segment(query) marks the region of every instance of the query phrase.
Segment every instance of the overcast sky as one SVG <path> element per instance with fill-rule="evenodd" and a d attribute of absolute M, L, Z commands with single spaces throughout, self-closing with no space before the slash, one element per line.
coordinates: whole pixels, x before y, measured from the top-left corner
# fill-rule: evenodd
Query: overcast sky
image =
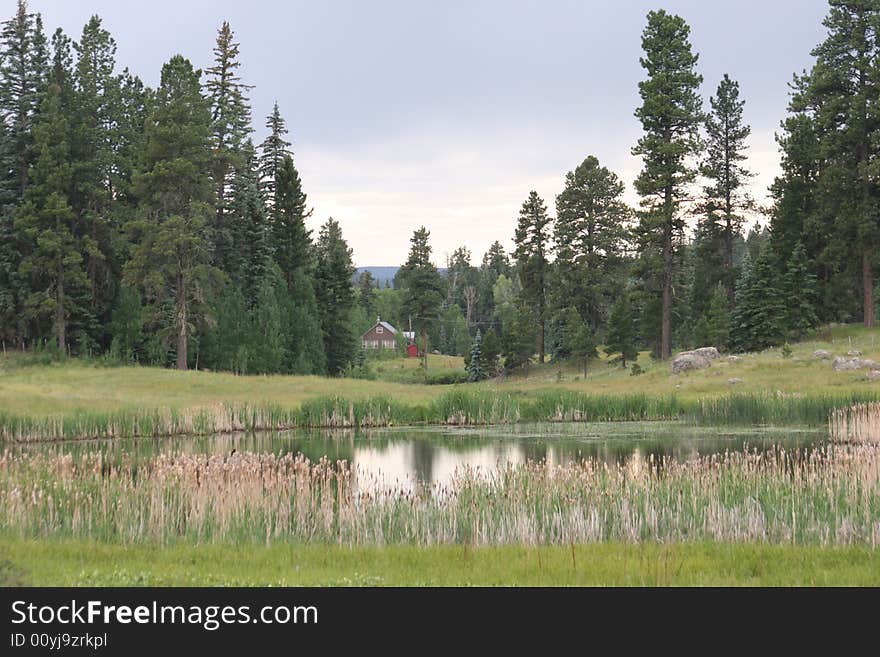
<path fill-rule="evenodd" d="M 339 220 L 359 266 L 401 264 L 414 228 L 428 226 L 438 265 L 457 245 L 467 245 L 477 263 L 488 245 L 497 238 L 510 250 L 518 209 L 531 189 L 537 190 L 552 211 L 566 173 L 591 153 L 624 179 L 633 203 L 632 183 L 640 163 L 629 154 L 641 131 L 633 113 L 638 104 L 640 37 L 648 10 L 661 7 L 683 16 L 691 26 L 707 99 L 725 72 L 740 81 L 753 133 L 750 152 L 755 196 L 762 200 L 779 166 L 774 134 L 785 113 L 789 80 L 810 64 L 809 51 L 822 39 L 827 0 L 690 0 L 649 2 L 639 0 L 443 1 L 304 2 L 256 0 L 30 0 L 31 10 L 43 12 L 47 31 L 59 26 L 76 39 L 90 14 L 97 13 L 118 43 L 117 60 L 156 87 L 161 66 L 173 54 L 182 53 L 201 69 L 209 66 L 217 27 L 228 19 L 240 43 L 243 81 L 256 86 L 251 93 L 259 143 L 264 136 L 263 119 L 276 99 L 288 124 L 298 167 L 314 213 L 312 229 L 331 216 Z M 13 12 L 12 0 L 6 0 L 5 18 Z"/>

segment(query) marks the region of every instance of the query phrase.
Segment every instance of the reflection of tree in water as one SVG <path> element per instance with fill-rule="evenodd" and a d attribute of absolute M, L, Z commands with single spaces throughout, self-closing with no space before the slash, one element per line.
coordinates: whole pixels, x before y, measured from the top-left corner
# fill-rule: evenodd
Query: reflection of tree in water
<path fill-rule="evenodd" d="M 526 461 L 539 462 L 543 461 L 547 458 L 548 452 L 548 446 L 547 442 L 528 441 L 524 441 L 519 444 L 519 446 L 523 456 Z"/>
<path fill-rule="evenodd" d="M 413 473 L 417 481 L 427 483 L 433 482 L 433 470 L 435 451 L 435 446 L 427 440 L 417 439 L 412 442 L 412 465 Z"/>

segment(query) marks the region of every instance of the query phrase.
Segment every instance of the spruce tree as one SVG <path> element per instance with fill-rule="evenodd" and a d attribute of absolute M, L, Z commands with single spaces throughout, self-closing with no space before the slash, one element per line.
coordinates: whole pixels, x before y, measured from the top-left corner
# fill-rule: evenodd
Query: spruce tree
<path fill-rule="evenodd" d="M 618 297 L 613 306 L 609 317 L 604 349 L 609 356 L 619 354 L 622 362 L 622 367 L 626 368 L 627 361 L 635 360 L 638 356 L 636 337 L 635 319 L 629 293 L 623 293 Z"/>
<path fill-rule="evenodd" d="M 744 190 L 752 174 L 743 165 L 746 159 L 747 140 L 751 133 L 751 127 L 743 121 L 743 111 L 745 103 L 740 97 L 739 84 L 725 74 L 714 96 L 710 98 L 711 112 L 707 115 L 705 123 L 707 136 L 706 155 L 700 171 L 710 182 L 704 190 L 707 215 L 713 222 L 720 220 L 719 232 L 723 242 L 723 265 L 721 276 L 730 304 L 734 302 L 736 274 L 734 264 L 734 248 L 735 238 L 740 232 L 743 219 L 741 213 L 753 205 Z"/>
<path fill-rule="evenodd" d="M 573 171 L 566 174 L 565 189 L 556 197 L 557 215 L 553 242 L 557 245 L 555 267 L 559 278 L 556 288 L 557 306 L 563 308 L 573 303 L 595 333 L 604 323 L 603 313 L 620 282 L 626 223 L 631 213 L 623 201 L 624 185 L 614 173 L 603 167 L 595 157 L 589 156 Z"/>
<path fill-rule="evenodd" d="M 17 211 L 15 227 L 25 235 L 29 243 L 28 253 L 21 262 L 20 271 L 29 280 L 31 292 L 26 304 L 27 314 L 36 321 L 50 317 L 57 346 L 64 353 L 68 346 L 68 325 L 72 315 L 82 310 L 76 306 L 76 292 L 84 288 L 87 280 L 83 267 L 81 244 L 76 235 L 75 215 L 69 201 L 72 177 L 70 164 L 68 124 L 61 110 L 61 91 L 57 84 L 51 84 L 40 109 L 40 119 L 34 130 L 34 144 L 38 159 L 30 174 L 30 181 L 24 203 Z"/>
<path fill-rule="evenodd" d="M 285 155 L 277 172 L 277 184 L 273 188 L 275 195 L 275 202 L 270 211 L 270 224 L 272 243 L 275 258 L 290 288 L 297 271 L 304 271 L 310 268 L 312 263 L 312 251 L 311 232 L 307 228 L 305 222 L 312 212 L 306 208 L 306 195 L 303 191 L 299 175 L 294 165 L 292 157 Z"/>
<path fill-rule="evenodd" d="M 802 340 L 809 330 L 815 327 L 819 322 L 816 310 L 817 306 L 817 285 L 816 276 L 812 273 L 803 244 L 798 241 L 788 261 L 784 281 L 784 297 L 787 314 L 787 327 L 790 337 L 796 340 Z"/>
<path fill-rule="evenodd" d="M 698 56 L 692 52 L 689 27 L 683 19 L 660 10 L 648 13 L 648 24 L 642 36 L 644 55 L 640 60 L 648 78 L 638 84 L 643 105 L 635 111 L 645 132 L 632 152 L 643 158 L 643 168 L 636 181 L 636 190 L 642 198 L 639 231 L 641 249 L 650 253 L 651 270 L 648 275 L 658 278 L 662 296 L 659 357 L 666 360 L 672 353 L 672 319 L 675 240 L 682 230 L 684 223 L 680 207 L 688 194 L 688 186 L 694 180 L 696 171 L 688 162 L 700 152 L 699 127 L 703 119 L 699 89 L 703 77 L 696 72 Z"/>
<path fill-rule="evenodd" d="M 216 280 L 219 272 L 211 266 L 211 221 L 214 197 L 209 171 L 211 160 L 210 141 L 211 117 L 209 105 L 201 93 L 199 74 L 186 59 L 177 55 L 164 65 L 154 108 L 145 127 L 145 141 L 141 167 L 135 177 L 135 186 L 140 202 L 139 216 L 128 227 L 133 246 L 130 260 L 126 263 L 125 276 L 129 283 L 143 287 L 147 304 L 156 312 L 168 299 L 173 299 L 174 314 L 172 328 L 177 369 L 188 369 L 188 341 L 200 313 L 200 303 L 205 299 L 204 288 Z"/>
<path fill-rule="evenodd" d="M 232 234 L 236 231 L 226 216 L 233 201 L 231 190 L 233 177 L 241 166 L 247 166 L 245 146 L 251 131 L 251 112 L 246 94 L 252 87 L 243 83 L 237 72 L 241 65 L 238 60 L 240 44 L 235 41 L 235 35 L 228 22 L 224 21 L 218 30 L 214 50 L 214 64 L 206 70 L 205 91 L 210 100 L 212 165 L 211 169 L 215 188 L 215 217 L 213 229 L 216 264 L 227 273 L 234 273 L 229 263 L 234 251 L 241 246 L 233 242 Z"/>
<path fill-rule="evenodd" d="M 731 321 L 730 304 L 726 288 L 720 283 L 715 289 L 711 298 L 708 311 L 705 317 L 707 345 L 713 346 L 723 352 L 728 349 L 730 338 L 730 325 Z"/>
<path fill-rule="evenodd" d="M 466 369 L 469 382 L 477 382 L 487 378 L 483 368 L 482 345 L 482 334 L 478 328 L 473 341 L 470 350 L 469 358 Z"/>
<path fill-rule="evenodd" d="M 119 78 L 114 75 L 116 43 L 107 31 L 103 29 L 100 18 L 92 16 L 84 28 L 79 42 L 72 45 L 78 57 L 74 74 L 76 93 L 75 103 L 74 176 L 75 191 L 73 203 L 85 246 L 87 272 L 89 279 L 89 309 L 96 320 L 107 320 L 116 287 L 112 267 L 112 241 L 120 226 L 115 223 L 113 174 L 119 167 L 114 154 L 116 134 L 110 129 L 117 119 L 115 115 Z"/>
<path fill-rule="evenodd" d="M 356 339 L 352 329 L 352 314 L 355 302 L 352 280 L 354 269 L 351 258 L 352 253 L 344 239 L 338 222 L 331 218 L 321 227 L 316 245 L 316 257 L 317 261 L 315 277 L 317 298 L 323 336 L 327 370 L 333 376 L 341 375 L 352 363 L 357 352 Z"/>
<path fill-rule="evenodd" d="M 490 328 L 486 333 L 481 344 L 481 367 L 487 376 L 493 376 L 497 372 L 498 360 L 500 356 L 501 349 L 497 335 L 494 329 Z"/>
<path fill-rule="evenodd" d="M 293 153 L 290 149 L 291 143 L 283 138 L 288 132 L 285 121 L 281 114 L 276 100 L 272 112 L 266 119 L 265 125 L 269 132 L 268 136 L 260 145 L 260 173 L 261 187 L 270 208 L 274 209 L 278 202 L 276 192 L 283 163 L 287 157 L 292 157 Z"/>
<path fill-rule="evenodd" d="M 570 357 L 582 364 L 584 376 L 586 378 L 589 360 L 598 357 L 594 335 L 589 325 L 581 316 L 575 308 L 568 308 L 565 314 L 565 323 L 563 327 L 563 339 Z"/>
<path fill-rule="evenodd" d="M 402 290 L 401 309 L 401 320 L 407 325 L 412 321 L 413 329 L 420 335 L 421 343 L 419 347 L 423 350 L 429 334 L 438 329 L 444 299 L 442 279 L 436 267 L 431 261 L 432 248 L 429 243 L 430 232 L 424 227 L 419 227 L 414 233 L 410 241 L 411 245 L 407 260 L 395 276 L 395 285 Z"/>
<path fill-rule="evenodd" d="M 29 169 L 39 155 L 34 148 L 34 126 L 40 103 L 40 94 L 44 88 L 48 66 L 45 36 L 40 15 L 29 12 L 26 0 L 18 0 L 15 14 L 3 23 L 0 32 L 0 117 L 7 128 L 0 181 L 4 185 L 0 193 L 7 198 L 23 199 L 29 180 Z"/>
<path fill-rule="evenodd" d="M 522 302 L 533 310 L 528 314 L 534 318 L 538 340 L 539 363 L 545 363 L 546 341 L 545 331 L 548 317 L 548 285 L 551 221 L 544 202 L 536 192 L 532 191 L 521 209 L 515 235 L 515 256 L 521 284 Z"/>

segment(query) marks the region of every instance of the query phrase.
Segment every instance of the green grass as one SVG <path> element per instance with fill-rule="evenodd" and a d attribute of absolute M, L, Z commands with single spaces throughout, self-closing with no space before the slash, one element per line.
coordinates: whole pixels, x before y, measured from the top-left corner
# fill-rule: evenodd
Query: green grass
<path fill-rule="evenodd" d="M 299 426 L 379 426 L 421 423 L 506 423 L 520 421 L 580 420 L 585 421 L 683 419 L 704 424 L 824 424 L 833 409 L 880 398 L 880 383 L 870 383 L 863 372 L 833 372 L 830 362 L 812 359 L 813 350 L 822 348 L 841 355 L 854 348 L 880 362 L 880 331 L 848 326 L 828 329 L 793 347 L 791 358 L 783 358 L 778 349 L 744 356 L 737 362 L 718 361 L 709 369 L 676 376 L 671 375 L 668 363 L 656 363 L 642 353 L 639 361 L 646 373 L 635 378 L 606 359 L 593 363 L 586 379 L 578 369 L 551 365 L 531 368 L 530 373 L 471 385 L 427 385 L 415 382 L 421 378 L 417 359 L 390 358 L 371 361 L 381 380 L 337 379 L 309 376 L 241 376 L 210 372 L 184 372 L 148 367 L 104 367 L 95 363 L 75 360 L 49 364 L 27 364 L 34 359 L 13 356 L 0 357 L 0 432 L 16 438 L 34 439 L 193 433 L 243 429 L 266 429 Z M 436 379 L 460 370 L 461 362 L 456 357 L 431 356 L 430 375 Z M 743 381 L 733 387 L 730 378 Z"/>
<path fill-rule="evenodd" d="M 267 586 L 418 586 L 507 585 L 534 586 L 880 586 L 880 552 L 864 548 L 824 548 L 735 544 L 598 544 L 569 546 L 464 548 L 459 546 L 359 548 L 275 545 L 215 546 L 171 546 L 141 545 L 129 547 L 86 541 L 64 540 L 33 541 L 0 537 L 0 585 L 65 586 L 189 586 L 194 585 Z"/>

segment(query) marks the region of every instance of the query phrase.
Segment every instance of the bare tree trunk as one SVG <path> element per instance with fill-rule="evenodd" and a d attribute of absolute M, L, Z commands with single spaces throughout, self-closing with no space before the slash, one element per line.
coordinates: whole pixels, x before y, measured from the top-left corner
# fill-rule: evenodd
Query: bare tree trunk
<path fill-rule="evenodd" d="M 65 303 L 64 284 L 63 277 L 59 277 L 56 288 L 56 329 L 58 345 L 61 352 L 66 352 L 67 348 L 66 337 L 66 322 L 64 309 Z"/>
<path fill-rule="evenodd" d="M 671 355 L 671 318 L 673 261 L 672 244 L 673 233 L 671 217 L 668 217 L 664 230 L 663 259 L 663 282 L 662 305 L 662 317 L 660 355 L 662 360 L 668 360 Z"/>
<path fill-rule="evenodd" d="M 176 366 L 178 370 L 187 370 L 187 350 L 188 346 L 187 339 L 187 309 L 185 279 L 182 273 L 178 273 L 177 288 L 177 343 Z"/>
<path fill-rule="evenodd" d="M 874 280 L 872 260 L 872 251 L 866 248 L 863 253 L 863 261 L 862 265 L 863 277 L 863 294 L 864 316 L 864 325 L 868 328 L 873 328 L 876 324 L 875 318 L 874 295 Z"/>

